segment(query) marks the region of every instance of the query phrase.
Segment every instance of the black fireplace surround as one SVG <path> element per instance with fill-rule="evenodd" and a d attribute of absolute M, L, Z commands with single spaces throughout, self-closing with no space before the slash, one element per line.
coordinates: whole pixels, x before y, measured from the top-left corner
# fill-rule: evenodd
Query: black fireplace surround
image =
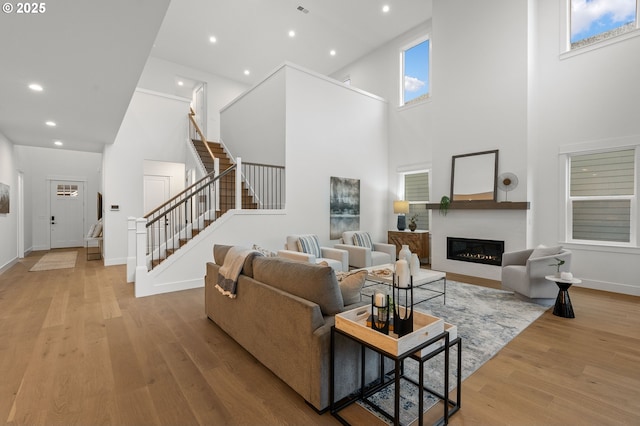
<path fill-rule="evenodd" d="M 447 237 L 447 259 L 500 266 L 502 262 L 502 255 L 504 252 L 504 241 Z"/>

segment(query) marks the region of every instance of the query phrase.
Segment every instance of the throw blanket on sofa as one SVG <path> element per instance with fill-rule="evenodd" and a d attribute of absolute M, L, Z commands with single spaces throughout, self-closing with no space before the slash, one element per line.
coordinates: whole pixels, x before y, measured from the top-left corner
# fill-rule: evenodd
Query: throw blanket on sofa
<path fill-rule="evenodd" d="M 222 266 L 219 268 L 218 281 L 215 287 L 223 294 L 232 298 L 236 297 L 237 280 L 243 268 L 245 260 L 250 253 L 259 253 L 254 250 L 235 246 L 230 248 L 226 255 Z"/>

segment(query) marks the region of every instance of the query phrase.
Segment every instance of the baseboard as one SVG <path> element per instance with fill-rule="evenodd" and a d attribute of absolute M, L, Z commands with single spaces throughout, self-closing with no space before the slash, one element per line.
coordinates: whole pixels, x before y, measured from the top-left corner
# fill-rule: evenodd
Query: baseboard
<path fill-rule="evenodd" d="M 18 258 L 16 257 L 1 267 L 0 268 L 0 274 L 2 274 L 9 269 L 18 263 Z"/>
<path fill-rule="evenodd" d="M 478 277 L 448 272 L 446 272 L 446 276 L 447 280 L 457 281 L 470 284 L 478 285 L 486 287 L 500 289 L 501 287 L 501 282 L 499 281 Z"/>

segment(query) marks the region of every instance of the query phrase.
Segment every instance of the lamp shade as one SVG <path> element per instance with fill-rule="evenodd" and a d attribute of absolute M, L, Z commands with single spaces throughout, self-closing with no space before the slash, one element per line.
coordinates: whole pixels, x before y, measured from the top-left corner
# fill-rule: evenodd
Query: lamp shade
<path fill-rule="evenodd" d="M 394 201 L 394 214 L 405 214 L 409 213 L 409 203 L 408 201 L 400 200 L 396 200 L 398 201 Z"/>

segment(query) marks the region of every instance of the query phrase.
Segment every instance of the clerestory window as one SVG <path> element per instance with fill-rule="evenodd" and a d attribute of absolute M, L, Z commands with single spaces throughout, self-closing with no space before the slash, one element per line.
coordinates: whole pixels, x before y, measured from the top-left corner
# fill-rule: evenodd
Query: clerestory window
<path fill-rule="evenodd" d="M 577 49 L 596 44 L 633 31 L 638 30 L 638 4 L 640 0 L 567 0 L 569 8 L 569 32 L 570 50 Z"/>
<path fill-rule="evenodd" d="M 417 103 L 428 99 L 430 95 L 430 52 L 431 48 L 429 36 L 420 39 L 408 45 L 401 50 L 401 69 L 400 106 Z"/>

